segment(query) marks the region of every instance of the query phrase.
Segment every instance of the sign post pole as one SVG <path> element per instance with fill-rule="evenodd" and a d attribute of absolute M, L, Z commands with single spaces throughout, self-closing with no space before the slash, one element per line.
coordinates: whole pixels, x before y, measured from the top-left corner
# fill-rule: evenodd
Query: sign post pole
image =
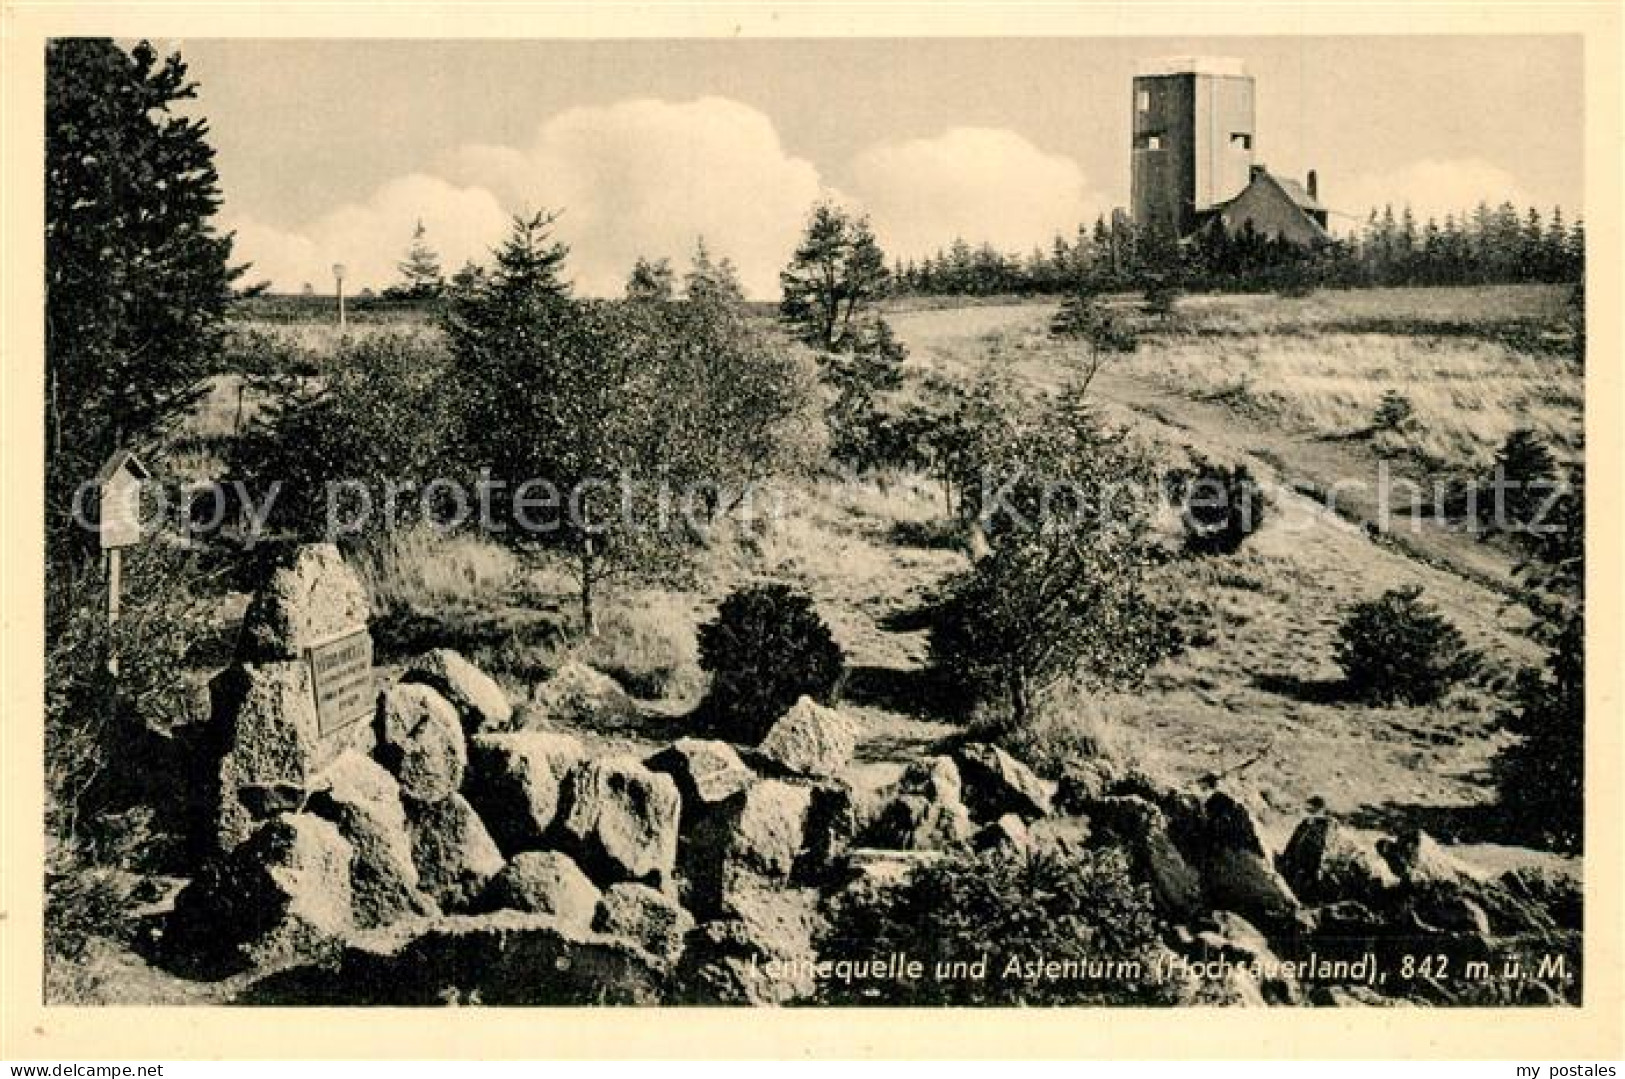
<path fill-rule="evenodd" d="M 105 556 L 107 597 L 106 602 L 108 641 L 106 671 L 115 681 L 120 670 L 115 632 L 121 605 L 122 548 L 140 541 L 140 492 L 142 483 L 150 476 L 147 470 L 129 451 L 119 450 L 112 455 L 97 474 L 98 498 L 98 539 Z"/>

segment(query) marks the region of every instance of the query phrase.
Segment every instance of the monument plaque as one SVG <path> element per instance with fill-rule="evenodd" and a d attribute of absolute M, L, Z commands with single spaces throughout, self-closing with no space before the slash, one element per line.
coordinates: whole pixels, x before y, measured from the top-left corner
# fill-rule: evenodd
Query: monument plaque
<path fill-rule="evenodd" d="M 320 735 L 326 737 L 371 714 L 376 698 L 372 675 L 373 661 L 373 643 L 369 633 L 362 629 L 312 647 L 308 651 Z"/>

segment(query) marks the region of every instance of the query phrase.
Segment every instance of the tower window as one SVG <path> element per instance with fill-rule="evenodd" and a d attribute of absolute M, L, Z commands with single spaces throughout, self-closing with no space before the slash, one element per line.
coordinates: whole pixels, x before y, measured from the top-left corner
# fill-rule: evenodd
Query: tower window
<path fill-rule="evenodd" d="M 1252 150 L 1252 135 L 1248 133 L 1237 132 L 1231 134 L 1230 139 L 1231 146 L 1236 149 L 1247 150 Z"/>
<path fill-rule="evenodd" d="M 1160 134 L 1143 134 L 1137 137 L 1137 149 L 1156 151 L 1163 148 L 1162 142 L 1162 138 Z"/>
<path fill-rule="evenodd" d="M 1137 107 L 1140 112 L 1147 112 L 1150 108 L 1150 94 L 1148 90 L 1142 89 L 1137 92 Z"/>

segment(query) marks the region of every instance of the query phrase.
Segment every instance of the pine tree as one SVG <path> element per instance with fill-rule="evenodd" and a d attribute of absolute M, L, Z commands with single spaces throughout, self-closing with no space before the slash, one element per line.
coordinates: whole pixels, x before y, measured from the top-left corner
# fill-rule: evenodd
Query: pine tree
<path fill-rule="evenodd" d="M 54 538 L 70 525 L 71 493 L 117 448 L 139 443 L 185 412 L 203 394 L 203 380 L 217 362 L 232 285 L 245 268 L 229 266 L 232 240 L 213 227 L 221 196 L 207 122 L 176 109 L 197 94 L 178 53 L 162 59 L 145 40 L 127 52 L 107 39 L 63 38 L 47 42 L 45 57 L 45 313 L 47 529 Z"/>
<path fill-rule="evenodd" d="M 396 265 L 402 279 L 401 284 L 386 291 L 386 295 L 404 299 L 421 300 L 437 297 L 444 291 L 445 283 L 438 255 L 427 243 L 425 228 L 421 219 L 417 222 L 405 260 Z"/>
<path fill-rule="evenodd" d="M 833 351 L 849 346 L 869 307 L 884 294 L 889 276 L 884 256 L 865 217 L 854 216 L 827 202 L 813 208 L 801 242 L 780 278 L 782 290 L 781 317 L 801 339 L 816 348 Z"/>
<path fill-rule="evenodd" d="M 666 302 L 674 299 L 675 275 L 668 259 L 664 258 L 652 261 L 640 256 L 636 261 L 625 285 L 625 296 L 628 300 L 646 302 Z"/>

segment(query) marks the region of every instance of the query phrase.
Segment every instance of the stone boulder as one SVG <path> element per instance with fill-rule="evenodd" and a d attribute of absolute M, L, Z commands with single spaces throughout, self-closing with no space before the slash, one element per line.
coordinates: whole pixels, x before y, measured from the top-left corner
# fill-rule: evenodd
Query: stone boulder
<path fill-rule="evenodd" d="M 237 642 L 238 663 L 260 663 L 303 660 L 307 649 L 348 632 L 365 628 L 371 611 L 365 589 L 354 571 L 345 563 L 337 547 L 329 542 L 285 547 L 275 552 L 266 566 L 267 573 L 246 610 Z"/>
<path fill-rule="evenodd" d="M 1118 777 L 1108 761 L 1099 758 L 1068 763 L 1058 778 L 1053 801 L 1054 812 L 1074 816 L 1086 815 L 1093 802 L 1112 794 L 1112 786 Z"/>
<path fill-rule="evenodd" d="M 1240 965 L 1257 965 L 1262 971 L 1256 982 L 1264 1003 L 1279 1005 L 1295 1005 L 1303 1003 L 1304 995 L 1302 988 L 1295 978 L 1280 971 L 1281 962 L 1262 932 L 1244 919 L 1228 911 L 1215 911 L 1205 919 L 1209 926 L 1196 932 L 1194 940 L 1206 957 L 1220 957 Z"/>
<path fill-rule="evenodd" d="M 1026 824 L 1018 815 L 1011 813 L 982 828 L 972 839 L 972 848 L 979 851 L 1001 851 L 1017 853 L 1029 850 L 1033 842 Z"/>
<path fill-rule="evenodd" d="M 976 819 L 993 822 L 1008 813 L 1013 813 L 1028 821 L 1051 815 L 1051 794 L 1048 786 L 1031 769 L 998 746 L 974 743 L 961 746 L 954 755 L 962 782 L 964 803 Z"/>
<path fill-rule="evenodd" d="M 1277 866 L 1285 880 L 1299 898 L 1308 903 L 1327 903 L 1345 899 L 1378 900 L 1399 881 L 1378 852 L 1374 841 L 1325 816 L 1314 816 L 1301 821 L 1277 861 Z"/>
<path fill-rule="evenodd" d="M 1424 831 L 1412 828 L 1398 837 L 1378 841 L 1377 848 L 1397 877 L 1406 884 L 1430 884 L 1481 883 L 1486 876 L 1447 851 Z"/>
<path fill-rule="evenodd" d="M 697 825 L 687 846 L 685 868 L 691 904 L 696 912 L 706 916 L 729 912 L 731 897 L 742 888 L 787 884 L 804 846 L 806 825 L 813 795 L 808 788 L 772 779 L 758 781 L 725 802 Z"/>
<path fill-rule="evenodd" d="M 895 786 L 900 793 L 921 795 L 935 802 L 958 803 L 963 801 L 963 783 L 958 768 L 949 756 L 935 756 L 909 762 Z"/>
<path fill-rule="evenodd" d="M 865 843 L 872 847 L 899 850 L 925 850 L 950 851 L 962 848 L 970 841 L 975 830 L 966 806 L 957 801 L 937 801 L 924 794 L 903 793 L 897 795 L 886 804 L 865 833 Z"/>
<path fill-rule="evenodd" d="M 1125 849 L 1136 877 L 1147 881 L 1159 911 L 1171 921 L 1186 921 L 1204 908 L 1203 877 L 1186 859 L 1170 836 L 1166 818 L 1161 809 L 1135 794 L 1101 798 L 1093 804 L 1090 820 L 1092 839 L 1097 845 L 1116 845 Z"/>
<path fill-rule="evenodd" d="M 575 659 L 563 664 L 547 681 L 536 687 L 533 706 L 523 712 L 525 725 L 531 729 L 541 723 L 609 730 L 623 727 L 637 719 L 639 714 L 636 704 L 614 679 Z"/>
<path fill-rule="evenodd" d="M 188 955 L 204 955 L 230 968 L 270 966 L 330 956 L 353 928 L 351 879 L 352 849 L 333 823 L 310 814 L 283 814 L 268 821 L 222 859 L 210 863 L 177 895 L 165 942 Z"/>
<path fill-rule="evenodd" d="M 412 661 L 400 681 L 431 686 L 457 710 L 465 731 L 470 734 L 483 730 L 503 730 L 509 728 L 513 714 L 513 706 L 506 693 L 496 681 L 453 649 L 440 648 L 427 652 Z"/>
<path fill-rule="evenodd" d="M 489 882 L 480 905 L 485 910 L 509 909 L 553 916 L 563 928 L 584 931 L 590 928 L 601 897 L 599 890 L 569 857 L 557 852 L 528 851 L 517 855 Z"/>
<path fill-rule="evenodd" d="M 371 758 L 350 751 L 341 756 L 322 775 L 319 788 L 309 798 L 308 811 L 335 824 L 352 849 L 350 876 L 354 920 L 359 927 L 367 928 L 388 924 L 404 917 L 437 914 L 434 903 L 419 891 L 419 876 L 413 860 L 410 835 L 397 781 Z"/>
<path fill-rule="evenodd" d="M 587 755 L 582 743 L 572 735 L 553 731 L 528 730 L 504 733 L 484 733 L 473 736 L 468 744 L 469 766 L 463 792 L 479 814 L 500 848 L 508 855 L 541 848 L 558 816 L 564 779 Z"/>
<path fill-rule="evenodd" d="M 641 949 L 626 941 L 567 929 L 551 916 L 505 910 L 479 915 L 459 915 L 413 924 L 409 922 L 352 943 L 337 964 L 309 966 L 262 980 L 243 995 L 249 1002 L 267 1004 L 424 1006 L 454 1004 L 508 1006 L 656 1005 L 663 1002 L 667 971 Z"/>
<path fill-rule="evenodd" d="M 1272 931 L 1290 925 L 1301 906 L 1298 899 L 1274 865 L 1255 814 L 1245 797 L 1221 789 L 1210 796 L 1205 806 L 1206 830 L 1201 862 L 1204 890 L 1211 908 L 1233 911 L 1250 922 Z"/>
<path fill-rule="evenodd" d="M 378 745 L 374 755 L 396 778 L 404 795 L 419 802 L 438 802 L 452 795 L 461 788 L 467 763 L 467 753 L 461 724 L 455 709 L 436 690 L 421 684 L 397 684 L 386 689 L 378 701 Z"/>
<path fill-rule="evenodd" d="M 850 764 L 856 748 L 857 729 L 852 720 L 834 709 L 819 705 L 809 697 L 804 696 L 770 727 L 757 750 L 765 760 L 793 774 L 821 778 L 834 778 Z"/>
<path fill-rule="evenodd" d="M 478 899 L 492 877 L 504 868 L 505 860 L 477 813 L 461 795 L 454 794 L 442 801 L 426 803 L 409 798 L 403 799 L 411 841 L 413 860 L 418 870 L 421 887 L 448 910 L 466 910 Z"/>
<path fill-rule="evenodd" d="M 817 913 L 817 893 L 810 890 L 740 892 L 728 917 L 705 922 L 690 933 L 677 972 L 677 1002 L 693 1004 L 726 1004 L 781 1005 L 812 997 L 817 987 L 809 969 L 821 921 Z"/>
<path fill-rule="evenodd" d="M 670 879 L 677 856 L 680 802 L 676 785 L 670 776 L 650 771 L 631 757 L 610 757 L 581 762 L 568 773 L 564 784 L 556 832 L 557 842 L 603 887 L 627 880 L 661 887 Z"/>
<path fill-rule="evenodd" d="M 687 817 L 700 815 L 734 796 L 754 782 L 755 777 L 730 744 L 718 740 L 683 738 L 643 762 L 650 770 L 671 776 L 681 797 L 686 828 Z"/>
<path fill-rule="evenodd" d="M 309 665 L 303 661 L 231 666 L 210 682 L 212 725 L 219 736 L 218 788 L 214 807 L 215 835 L 219 851 L 229 851 L 269 818 L 283 812 L 298 812 L 308 797 L 317 774 L 348 748 L 369 752 L 373 729 L 360 721 L 324 738 L 320 732 Z"/>
<path fill-rule="evenodd" d="M 863 811 L 856 793 L 850 785 L 839 779 L 814 784 L 810 789 L 810 800 L 804 833 L 803 849 L 794 874 L 794 879 L 817 881 L 828 875 L 844 850 L 854 841 L 864 826 Z"/>
<path fill-rule="evenodd" d="M 694 927 L 694 920 L 686 910 L 667 895 L 641 884 L 619 883 L 604 892 L 593 916 L 592 929 L 600 934 L 629 940 L 658 959 L 671 963 L 681 954 L 688 934 Z"/>

